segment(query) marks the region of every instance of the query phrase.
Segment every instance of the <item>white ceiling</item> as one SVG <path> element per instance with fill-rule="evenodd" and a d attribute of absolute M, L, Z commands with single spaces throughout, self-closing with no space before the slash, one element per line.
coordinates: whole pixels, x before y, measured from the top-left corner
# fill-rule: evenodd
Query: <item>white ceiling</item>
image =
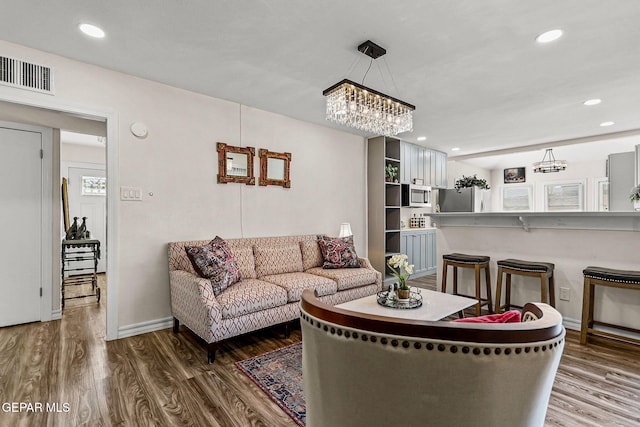
<path fill-rule="evenodd" d="M 446 151 L 459 146 L 461 155 L 640 128 L 640 1 L 636 0 L 405 0 L 391 1 L 285 0 L 239 1 L 203 0 L 178 1 L 172 0 L 137 1 L 125 0 L 25 0 L 5 3 L 0 18 L 0 39 L 179 87 L 327 126 L 335 126 L 325 120 L 323 90 L 345 77 L 361 82 L 370 60 L 356 50 L 356 46 L 369 38 L 387 49 L 387 55 L 375 61 L 364 84 L 416 105 L 413 133 L 400 135 L 411 142 L 423 134 L 429 138 L 421 144 Z M 98 24 L 108 33 L 104 40 L 92 40 L 77 31 L 79 22 Z M 558 27 L 566 34 L 555 43 L 540 46 L 533 41 L 539 33 Z M 599 106 L 585 107 L 581 103 L 588 98 L 602 98 Z M 616 125 L 601 129 L 600 122 L 612 120 Z"/>

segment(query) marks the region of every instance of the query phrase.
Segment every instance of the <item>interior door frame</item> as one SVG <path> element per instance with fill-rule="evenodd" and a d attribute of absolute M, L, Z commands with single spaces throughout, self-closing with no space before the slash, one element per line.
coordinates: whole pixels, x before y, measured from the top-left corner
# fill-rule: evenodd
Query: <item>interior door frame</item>
<path fill-rule="evenodd" d="M 119 178 L 118 159 L 119 143 L 118 134 L 119 124 L 117 111 L 107 107 L 88 106 L 44 94 L 35 93 L 16 88 L 0 86 L 0 101 L 26 106 L 39 108 L 105 122 L 107 131 L 106 158 L 107 192 L 107 237 L 106 256 L 108 260 L 107 269 L 107 287 L 106 340 L 117 340 L 119 327 L 118 316 L 119 272 L 118 220 L 119 204 Z M 47 260 L 49 278 L 49 289 L 53 289 L 53 278 L 51 273 L 53 266 L 51 251 L 53 242 L 49 240 L 48 250 L 50 255 Z M 47 204 L 49 211 L 48 221 L 51 222 L 51 208 L 53 202 L 50 197 Z M 50 299 L 47 309 L 49 313 L 46 318 L 51 319 L 52 313 L 52 300 Z M 50 224 L 48 236 L 51 240 L 53 231 Z M 44 264 L 43 269 L 47 268 Z"/>
<path fill-rule="evenodd" d="M 53 254 L 52 247 L 53 243 L 52 236 L 53 232 L 52 215 L 52 175 L 53 173 L 52 162 L 47 160 L 52 159 L 53 151 L 53 132 L 51 128 L 20 123 L 0 121 L 0 127 L 14 130 L 38 133 L 41 135 L 41 147 L 43 155 L 43 159 L 41 162 L 41 220 L 40 227 L 41 233 L 40 237 L 41 245 L 41 250 L 40 254 L 41 260 L 40 283 L 41 288 L 40 309 L 40 321 L 51 321 L 53 316 L 52 309 L 53 269 Z"/>

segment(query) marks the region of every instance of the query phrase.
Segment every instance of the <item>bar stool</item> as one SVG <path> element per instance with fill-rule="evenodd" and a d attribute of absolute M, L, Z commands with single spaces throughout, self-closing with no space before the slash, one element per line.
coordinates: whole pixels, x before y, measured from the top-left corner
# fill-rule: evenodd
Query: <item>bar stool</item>
<path fill-rule="evenodd" d="M 514 259 L 506 259 L 497 261 L 498 271 L 498 277 L 496 289 L 496 308 L 499 313 L 504 309 L 508 310 L 512 307 L 522 308 L 523 307 L 511 304 L 511 276 L 515 275 L 539 277 L 541 282 L 541 302 L 547 303 L 555 307 L 555 288 L 553 275 L 554 269 L 554 264 L 545 262 L 533 262 Z M 501 296 L 502 280 L 503 274 L 506 274 L 505 304 L 501 306 Z M 548 288 L 548 300 L 547 297 L 547 286 Z"/>
<path fill-rule="evenodd" d="M 601 336 L 631 342 L 636 344 L 640 344 L 640 340 L 633 338 L 605 331 L 593 329 L 594 324 L 629 332 L 640 333 L 640 330 L 623 326 L 611 324 L 594 320 L 594 297 L 595 285 L 640 290 L 640 271 L 617 270 L 600 267 L 589 266 L 583 270 L 584 282 L 580 344 L 587 344 L 587 335 Z"/>
<path fill-rule="evenodd" d="M 491 287 L 489 263 L 491 257 L 487 256 L 480 256 L 455 253 L 443 255 L 442 293 L 446 292 L 448 266 L 453 266 L 453 294 L 456 295 L 477 299 L 476 310 L 476 315 L 481 316 L 481 307 L 487 305 L 489 313 L 493 313 L 491 293 Z M 463 268 L 471 268 L 475 270 L 475 296 L 471 296 L 458 293 L 458 267 Z M 485 273 L 486 299 L 481 297 L 481 288 L 480 275 L 481 269 L 484 269 Z"/>

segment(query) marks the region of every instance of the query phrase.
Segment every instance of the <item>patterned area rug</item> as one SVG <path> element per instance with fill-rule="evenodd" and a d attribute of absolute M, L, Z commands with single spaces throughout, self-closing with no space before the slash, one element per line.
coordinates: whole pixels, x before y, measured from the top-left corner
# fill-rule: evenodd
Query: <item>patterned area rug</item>
<path fill-rule="evenodd" d="M 302 384 L 302 341 L 252 358 L 236 362 L 236 366 L 250 378 L 300 426 L 306 426 L 306 406 L 304 400 Z"/>

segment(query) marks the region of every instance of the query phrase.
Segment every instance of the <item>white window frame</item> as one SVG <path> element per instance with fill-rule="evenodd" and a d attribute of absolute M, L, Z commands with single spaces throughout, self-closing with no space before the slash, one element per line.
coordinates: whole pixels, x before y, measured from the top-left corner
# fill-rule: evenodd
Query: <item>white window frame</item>
<path fill-rule="evenodd" d="M 544 212 L 581 212 L 586 211 L 586 199 L 585 195 L 586 183 L 586 179 L 576 179 L 574 180 L 550 181 L 540 183 L 541 185 L 541 193 L 543 205 Z M 561 185 L 579 185 L 579 191 L 578 195 L 580 208 L 574 209 L 549 210 L 547 195 L 547 188 L 551 186 L 557 186 Z"/>
<path fill-rule="evenodd" d="M 516 184 L 508 184 L 500 187 L 500 203 L 501 211 L 508 212 L 530 212 L 534 210 L 534 201 L 533 186 L 529 184 L 520 185 Z M 506 210 L 504 202 L 505 202 L 505 192 L 509 190 L 518 190 L 521 189 L 526 189 L 529 202 L 529 209 L 511 210 Z"/>
<path fill-rule="evenodd" d="M 598 212 L 608 212 L 609 210 L 600 209 L 601 205 L 601 200 L 603 195 L 602 195 L 600 190 L 601 184 L 609 184 L 609 181 L 607 177 L 600 177 L 598 178 L 593 178 L 591 182 L 593 186 L 592 190 L 592 210 Z M 608 206 L 608 200 L 607 203 Z"/>

